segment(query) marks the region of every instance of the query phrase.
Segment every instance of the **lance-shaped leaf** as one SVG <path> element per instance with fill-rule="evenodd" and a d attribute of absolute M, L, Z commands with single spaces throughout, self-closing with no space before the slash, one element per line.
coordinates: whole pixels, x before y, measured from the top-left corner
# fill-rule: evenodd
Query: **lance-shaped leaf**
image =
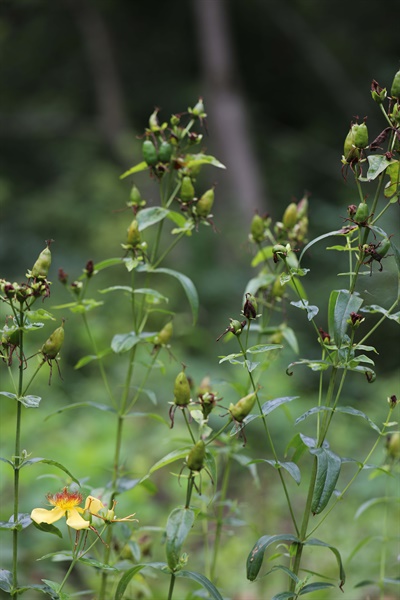
<path fill-rule="evenodd" d="M 195 519 L 195 515 L 194 511 L 188 508 L 176 508 L 171 513 L 168 518 L 166 529 L 166 552 L 168 565 L 171 570 L 175 570 L 179 563 L 181 553 L 181 549 L 183 544 L 193 525 Z"/>
<path fill-rule="evenodd" d="M 121 175 L 120 174 L 120 179 L 123 179 L 127 177 L 132 174 L 140 172 L 145 170 L 148 169 L 148 164 L 144 161 L 143 161 L 129 169 Z"/>
<path fill-rule="evenodd" d="M 78 479 L 74 477 L 70 471 L 60 463 L 51 459 L 41 458 L 34 458 L 24 461 L 20 468 L 33 464 L 41 463 L 56 467 L 65 473 L 76 483 L 80 486 L 80 483 Z"/>
<path fill-rule="evenodd" d="M 313 305 L 309 305 L 308 301 L 307 300 L 304 300 L 300 301 L 292 301 L 291 304 L 292 305 L 303 310 L 307 310 L 307 317 L 310 322 L 318 313 L 319 309 L 317 306 Z"/>
<path fill-rule="evenodd" d="M 116 353 L 121 353 L 126 352 L 132 348 L 142 340 L 133 331 L 125 334 L 115 334 L 112 340 L 111 345 L 112 350 Z"/>
<path fill-rule="evenodd" d="M 170 211 L 159 206 L 153 206 L 155 207 L 146 208 L 137 213 L 137 217 L 139 232 L 166 218 L 169 212 Z"/>
<path fill-rule="evenodd" d="M 315 538 L 311 538 L 304 542 L 304 546 L 310 545 L 311 546 L 317 546 L 326 547 L 331 550 L 331 551 L 335 556 L 338 564 L 339 570 L 340 583 L 340 587 L 345 583 L 346 577 L 341 558 L 340 552 L 335 547 L 320 540 Z"/>
<path fill-rule="evenodd" d="M 282 461 L 277 461 L 269 459 L 255 459 L 246 464 L 261 463 L 266 463 L 272 466 L 277 469 L 282 468 L 286 470 L 292 477 L 299 486 L 301 478 L 300 470 L 297 465 L 293 462 L 289 461 L 284 462 Z"/>
<path fill-rule="evenodd" d="M 299 262 L 300 263 L 306 251 L 316 243 L 326 238 L 339 235 L 341 236 L 345 236 L 345 232 L 342 230 L 336 230 L 324 234 L 310 241 L 303 249 L 300 255 Z"/>
<path fill-rule="evenodd" d="M 330 295 L 328 311 L 328 320 L 329 334 L 334 341 L 338 348 L 340 348 L 348 326 L 347 322 L 350 317 L 350 313 L 358 311 L 364 301 L 355 293 L 351 294 L 348 290 L 333 290 Z"/>
<path fill-rule="evenodd" d="M 0 589 L 8 593 L 10 592 L 13 586 L 13 576 L 11 572 L 1 568 L 0 573 Z"/>
<path fill-rule="evenodd" d="M 311 507 L 311 512 L 314 514 L 320 514 L 326 506 L 333 493 L 340 473 L 341 465 L 341 459 L 329 449 L 325 448 L 317 448 L 315 449 L 310 449 L 310 453 L 315 455 L 317 460 L 317 471 L 315 484 Z"/>
<path fill-rule="evenodd" d="M 202 574 L 196 572 L 184 570 L 181 570 L 174 574 L 178 578 L 183 578 L 190 579 L 198 583 L 209 593 L 209 597 L 215 600 L 223 600 L 223 598 L 217 589 L 209 579 Z"/>
<path fill-rule="evenodd" d="M 280 534 L 278 535 L 268 536 L 266 535 L 259 538 L 248 556 L 246 565 L 247 571 L 247 577 L 250 581 L 254 581 L 257 577 L 261 568 L 263 562 L 265 550 L 272 544 L 278 542 L 301 543 L 297 537 L 291 534 Z"/>

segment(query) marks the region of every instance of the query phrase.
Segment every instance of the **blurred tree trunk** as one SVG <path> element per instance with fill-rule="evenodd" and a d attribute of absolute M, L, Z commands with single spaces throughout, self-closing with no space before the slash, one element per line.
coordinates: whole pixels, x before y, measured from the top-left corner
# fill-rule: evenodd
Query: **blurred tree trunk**
<path fill-rule="evenodd" d="M 123 133 L 129 130 L 125 112 L 121 84 L 116 65 L 114 60 L 112 42 L 105 20 L 95 4 L 90 0 L 64 0 L 72 11 L 78 27 L 81 33 L 83 49 L 86 54 L 88 65 L 92 78 L 98 113 L 98 125 L 101 133 L 116 159 L 125 163 L 127 158 L 120 141 Z"/>
<path fill-rule="evenodd" d="M 205 102 L 211 133 L 215 135 L 218 148 L 218 155 L 227 166 L 229 186 L 227 192 L 236 205 L 241 214 L 245 216 L 248 223 L 257 208 L 262 212 L 268 211 L 268 205 L 257 158 L 252 141 L 246 111 L 246 101 L 238 80 L 226 9 L 224 0 L 193 0 L 193 6 L 206 94 Z"/>

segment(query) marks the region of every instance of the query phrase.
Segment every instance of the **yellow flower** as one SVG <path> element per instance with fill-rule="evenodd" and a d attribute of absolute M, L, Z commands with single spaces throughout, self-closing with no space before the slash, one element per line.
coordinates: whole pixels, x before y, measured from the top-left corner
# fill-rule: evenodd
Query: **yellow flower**
<path fill-rule="evenodd" d="M 31 519 L 39 524 L 42 523 L 51 524 L 66 516 L 66 522 L 68 526 L 76 530 L 80 530 L 89 528 L 91 524 L 89 520 L 87 520 L 80 515 L 86 511 L 95 513 L 100 511 L 104 506 L 100 500 L 92 496 L 87 496 L 84 509 L 79 506 L 83 499 L 82 495 L 78 492 L 69 492 L 66 487 L 61 492 L 54 494 L 48 494 L 47 499 L 55 508 L 50 510 L 39 508 L 35 508 L 31 514 Z"/>

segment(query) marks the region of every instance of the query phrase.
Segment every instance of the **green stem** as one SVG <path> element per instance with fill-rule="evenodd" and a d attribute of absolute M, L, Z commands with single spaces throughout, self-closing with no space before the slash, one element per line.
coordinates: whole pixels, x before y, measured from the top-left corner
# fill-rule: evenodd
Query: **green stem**
<path fill-rule="evenodd" d="M 213 551 L 212 562 L 210 573 L 210 580 L 215 581 L 215 574 L 217 566 L 217 560 L 221 538 L 223 522 L 224 505 L 227 494 L 230 473 L 231 461 L 232 460 L 231 455 L 229 455 L 227 461 L 223 474 L 223 478 L 220 493 L 218 508 L 216 518 L 216 527 Z"/>
<path fill-rule="evenodd" d="M 184 416 L 184 417 L 189 433 L 192 440 L 193 444 L 196 444 L 195 438 L 191 429 L 189 421 L 186 413 L 186 409 L 184 407 L 182 411 Z"/>
<path fill-rule="evenodd" d="M 185 508 L 188 509 L 190 506 L 190 502 L 193 489 L 194 485 L 194 476 L 191 471 L 188 480 L 188 482 L 186 498 Z"/>
<path fill-rule="evenodd" d="M 158 259 L 153 265 L 152 268 L 155 269 L 166 257 L 169 253 L 186 234 L 185 233 L 181 233 L 175 237 L 173 241 Z"/>
<path fill-rule="evenodd" d="M 171 577 L 167 600 L 172 600 L 173 595 L 173 591 L 175 583 L 176 578 L 174 574 L 172 573 L 171 572 Z"/>

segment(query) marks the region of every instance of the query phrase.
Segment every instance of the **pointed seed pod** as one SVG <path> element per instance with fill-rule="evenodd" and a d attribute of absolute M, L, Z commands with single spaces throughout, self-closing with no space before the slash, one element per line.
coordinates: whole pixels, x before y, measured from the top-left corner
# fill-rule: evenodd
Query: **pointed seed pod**
<path fill-rule="evenodd" d="M 368 206 L 366 202 L 361 202 L 358 207 L 354 216 L 354 220 L 357 224 L 361 225 L 366 223 L 368 219 L 369 213 L 369 211 Z"/>
<path fill-rule="evenodd" d="M 64 319 L 62 325 L 53 331 L 53 332 L 40 349 L 45 359 L 55 359 L 59 352 L 63 343 L 64 339 Z"/>
<path fill-rule="evenodd" d="M 180 190 L 180 200 L 185 203 L 192 201 L 195 195 L 195 191 L 191 178 L 188 176 L 184 176 L 182 180 L 182 182 Z"/>
<path fill-rule="evenodd" d="M 156 336 L 154 339 L 154 343 L 157 345 L 166 345 L 169 341 L 171 337 L 173 332 L 173 328 L 172 321 L 167 322 L 164 326 Z"/>
<path fill-rule="evenodd" d="M 173 148 L 170 142 L 166 141 L 163 141 L 160 146 L 159 148 L 158 155 L 159 160 L 163 163 L 169 163 L 171 159 L 172 153 Z"/>
<path fill-rule="evenodd" d="M 206 217 L 210 214 L 214 201 L 214 188 L 210 188 L 203 194 L 196 204 L 196 212 L 198 216 L 202 217 Z"/>
<path fill-rule="evenodd" d="M 391 96 L 396 99 L 400 100 L 400 69 L 395 75 L 392 83 L 391 90 Z"/>
<path fill-rule="evenodd" d="M 264 220 L 260 215 L 256 214 L 255 214 L 252 220 L 251 227 L 251 235 L 254 241 L 254 242 L 259 243 L 263 241 L 265 236 L 264 235 L 265 225 Z"/>
<path fill-rule="evenodd" d="M 199 440 L 191 450 L 187 456 L 186 461 L 188 468 L 192 471 L 199 471 L 203 468 L 206 451 L 206 447 L 203 440 Z"/>
<path fill-rule="evenodd" d="M 159 108 L 155 108 L 155 109 L 149 118 L 149 127 L 152 132 L 158 132 L 160 129 L 158 118 L 158 116 Z"/>
<path fill-rule="evenodd" d="M 138 222 L 135 218 L 131 223 L 127 230 L 127 245 L 128 245 L 134 248 L 140 243 L 141 239 L 139 229 L 139 224 Z"/>
<path fill-rule="evenodd" d="M 358 148 L 362 149 L 368 147 L 368 130 L 365 122 L 353 125 L 354 137 L 354 145 Z"/>
<path fill-rule="evenodd" d="M 243 421 L 244 419 L 252 410 L 256 400 L 256 394 L 257 393 L 253 392 L 242 398 L 238 401 L 235 405 L 231 403 L 229 407 L 229 411 L 233 419 L 239 423 Z"/>
<path fill-rule="evenodd" d="M 297 207 L 296 203 L 292 202 L 287 207 L 284 213 L 282 221 L 284 225 L 287 229 L 292 229 L 296 223 L 297 221 L 298 216 Z"/>
<path fill-rule="evenodd" d="M 154 144 L 151 140 L 146 140 L 143 142 L 142 149 L 142 153 L 144 161 L 150 166 L 154 166 L 157 164 L 158 160 L 157 152 L 156 148 Z"/>
<path fill-rule="evenodd" d="M 46 278 L 51 264 L 52 256 L 51 258 L 50 243 L 54 240 L 48 240 L 46 248 L 40 253 L 31 271 L 31 277 L 36 278 Z"/>
<path fill-rule="evenodd" d="M 175 380 L 174 389 L 174 401 L 177 406 L 187 406 L 190 402 L 191 398 L 191 394 L 189 382 L 183 369 L 178 375 Z"/>

